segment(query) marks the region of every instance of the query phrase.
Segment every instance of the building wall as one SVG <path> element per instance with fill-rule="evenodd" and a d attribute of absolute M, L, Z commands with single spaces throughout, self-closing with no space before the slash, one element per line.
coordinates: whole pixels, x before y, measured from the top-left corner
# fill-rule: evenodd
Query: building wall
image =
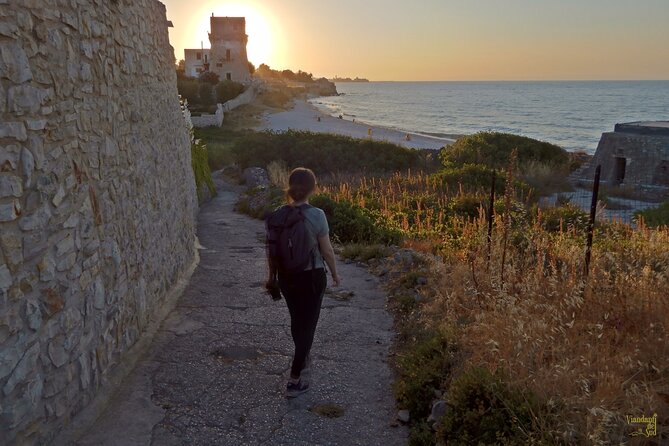
<path fill-rule="evenodd" d="M 205 63 L 209 63 L 210 51 L 209 49 L 185 49 L 184 52 L 185 68 L 185 72 L 186 76 L 193 77 L 198 77 L 203 70 L 204 72 Z M 201 57 L 199 60 L 196 56 L 200 53 Z"/>
<path fill-rule="evenodd" d="M 165 7 L 156 0 L 81 0 L 68 2 L 47 0 L 0 0 L 0 444 L 44 444 L 94 399 L 146 328 L 150 318 L 165 304 L 165 296 L 194 261 L 196 194 L 191 166 L 189 132 L 177 96 L 173 50 L 169 43 Z"/>
<path fill-rule="evenodd" d="M 602 180 L 612 184 L 617 184 L 620 171 L 619 163 L 624 159 L 624 184 L 665 186 L 669 185 L 669 172 L 665 169 L 669 164 L 669 136 L 620 132 L 609 132 L 603 134 L 594 157 L 590 164 L 593 175 L 597 165 L 602 165 Z"/>
<path fill-rule="evenodd" d="M 210 38 L 211 48 L 210 52 L 211 56 L 211 61 L 210 70 L 218 74 L 221 80 L 228 78 L 228 73 L 232 81 L 246 83 L 250 82 L 250 73 L 248 67 L 248 60 L 246 47 L 248 38 L 245 28 L 245 19 L 242 17 L 211 17 L 210 23 L 211 29 Z"/>

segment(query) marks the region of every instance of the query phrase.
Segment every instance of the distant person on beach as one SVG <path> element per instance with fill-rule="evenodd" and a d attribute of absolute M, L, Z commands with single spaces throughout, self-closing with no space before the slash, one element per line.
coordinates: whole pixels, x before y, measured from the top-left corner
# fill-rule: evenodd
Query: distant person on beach
<path fill-rule="evenodd" d="M 408 132 L 405 136 L 405 140 L 407 141 L 411 141 L 411 136 Z"/>
<path fill-rule="evenodd" d="M 317 121 L 320 122 L 321 122 L 321 117 L 319 117 L 321 116 L 317 117 Z"/>
<path fill-rule="evenodd" d="M 316 189 L 316 177 L 310 169 L 298 168 L 291 172 L 287 192 L 288 204 L 281 207 L 267 217 L 267 230 L 269 277 L 266 286 L 269 293 L 276 299 L 280 299 L 281 293 L 285 298 L 291 321 L 291 333 L 295 348 L 290 374 L 286 387 L 286 397 L 293 398 L 309 390 L 311 360 L 310 353 L 320 312 L 322 300 L 327 283 L 326 266 L 330 270 L 334 287 L 339 286 L 340 282 L 335 263 L 335 257 L 329 236 L 329 227 L 324 211 L 310 205 L 309 199 Z"/>
<path fill-rule="evenodd" d="M 370 128 L 368 128 L 368 137 L 371 139 L 373 136 L 373 130 L 370 126 Z"/>

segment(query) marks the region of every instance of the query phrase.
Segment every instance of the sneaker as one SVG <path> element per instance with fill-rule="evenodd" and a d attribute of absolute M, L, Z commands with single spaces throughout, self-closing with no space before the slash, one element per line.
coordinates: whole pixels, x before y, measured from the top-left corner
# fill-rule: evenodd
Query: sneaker
<path fill-rule="evenodd" d="M 288 382 L 286 388 L 286 398 L 294 398 L 308 391 L 309 389 L 309 384 L 301 379 L 296 383 L 290 379 Z"/>

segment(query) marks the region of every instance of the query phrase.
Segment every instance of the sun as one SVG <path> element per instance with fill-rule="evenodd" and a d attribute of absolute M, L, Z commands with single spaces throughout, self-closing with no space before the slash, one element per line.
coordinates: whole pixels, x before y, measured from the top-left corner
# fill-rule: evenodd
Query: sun
<path fill-rule="evenodd" d="M 212 13 L 216 16 L 242 17 L 246 17 L 246 30 L 248 37 L 247 52 L 249 61 L 257 66 L 262 63 L 271 65 L 276 62 L 280 43 L 278 28 L 275 24 L 271 15 L 266 12 L 261 6 L 250 2 L 244 4 L 225 2 L 216 2 L 201 7 L 192 15 L 194 23 L 188 28 L 197 30 L 198 39 L 205 47 L 209 47 L 208 34 L 210 30 L 210 18 Z"/>

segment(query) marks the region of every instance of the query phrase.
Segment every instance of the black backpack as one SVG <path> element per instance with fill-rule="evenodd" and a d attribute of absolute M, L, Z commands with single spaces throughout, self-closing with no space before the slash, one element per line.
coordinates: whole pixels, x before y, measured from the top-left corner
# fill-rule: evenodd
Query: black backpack
<path fill-rule="evenodd" d="M 313 267 L 318 250 L 318 243 L 315 236 L 308 226 L 309 225 L 304 214 L 304 210 L 310 208 L 308 204 L 298 206 L 286 205 L 269 214 L 266 218 L 267 246 L 270 260 L 277 270 L 286 273 L 295 273 L 304 271 L 311 263 Z"/>

